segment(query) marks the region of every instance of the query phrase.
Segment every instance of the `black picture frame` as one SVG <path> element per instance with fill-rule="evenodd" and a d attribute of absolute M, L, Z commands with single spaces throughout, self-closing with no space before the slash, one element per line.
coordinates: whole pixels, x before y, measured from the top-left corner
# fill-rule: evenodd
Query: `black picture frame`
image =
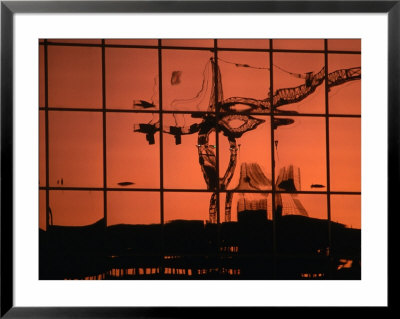
<path fill-rule="evenodd" d="M 237 12 L 250 13 L 262 12 L 271 13 L 388 13 L 388 19 L 388 138 L 388 217 L 397 210 L 396 189 L 399 179 L 399 145 L 400 141 L 398 119 L 399 121 L 400 77 L 400 1 L 282 1 L 273 1 L 1 1 L 1 279 L 1 317 L 12 318 L 68 318 L 72 317 L 91 318 L 166 317 L 170 318 L 203 316 L 205 312 L 211 312 L 216 316 L 224 316 L 228 313 L 222 308 L 213 309 L 209 308 L 195 309 L 188 307 L 155 308 L 135 307 L 112 308 L 90 307 L 69 307 L 51 308 L 35 307 L 27 308 L 14 306 L 13 297 L 13 138 L 13 16 L 17 13 L 121 13 L 125 12 L 146 13 L 196 13 L 200 12 L 209 13 Z M 234 311 L 239 315 L 255 310 L 266 312 L 265 308 L 251 309 L 241 308 Z M 299 315 L 308 309 L 293 308 L 289 309 Z M 389 308 L 391 304 L 390 297 L 388 301 Z"/>

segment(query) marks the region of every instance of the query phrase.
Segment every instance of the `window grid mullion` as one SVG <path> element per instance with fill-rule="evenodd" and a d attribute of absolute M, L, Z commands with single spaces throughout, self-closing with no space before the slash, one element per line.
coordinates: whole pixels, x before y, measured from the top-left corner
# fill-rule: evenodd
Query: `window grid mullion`
<path fill-rule="evenodd" d="M 277 225 L 275 205 L 276 188 L 275 181 L 275 171 L 274 138 L 274 111 L 273 94 L 274 90 L 273 81 L 273 52 L 274 54 L 273 45 L 273 40 L 271 39 L 269 40 L 270 52 L 269 56 L 270 74 L 270 104 L 271 108 L 270 113 L 270 129 L 271 161 L 271 173 L 272 189 L 271 204 L 272 210 L 271 214 L 272 222 L 272 240 L 273 248 L 272 246 L 273 262 L 273 278 L 277 278 Z"/>
<path fill-rule="evenodd" d="M 163 151 L 164 153 L 163 146 L 163 103 L 162 74 L 162 41 L 160 38 L 158 41 L 158 70 L 159 92 L 159 115 L 160 129 L 159 138 L 160 160 L 160 217 L 160 221 L 161 225 L 164 225 L 164 175 Z"/>
<path fill-rule="evenodd" d="M 49 190 L 49 160 L 49 125 L 48 94 L 48 51 L 47 39 L 44 40 L 44 58 L 45 80 L 45 118 L 45 141 L 46 173 L 46 228 L 46 232 L 49 228 L 50 212 L 50 208 L 49 201 L 50 203 Z M 53 217 L 52 220 L 53 223 Z"/>
<path fill-rule="evenodd" d="M 326 116 L 325 120 L 326 126 L 326 146 L 325 144 L 326 150 L 326 166 L 327 188 L 327 208 L 328 230 L 328 248 L 329 250 L 327 254 L 329 258 L 329 268 L 328 275 L 331 276 L 332 274 L 332 262 L 331 264 L 332 259 L 331 255 L 332 247 L 332 236 L 331 213 L 331 199 L 330 192 L 331 194 L 330 185 L 330 153 L 329 122 L 330 117 L 329 114 L 329 94 L 328 71 L 328 41 L 326 38 L 324 41 L 325 53 L 324 52 L 325 65 L 325 108 Z"/>
<path fill-rule="evenodd" d="M 108 220 L 107 193 L 107 136 L 107 113 L 103 111 L 102 115 L 103 135 L 103 183 L 104 187 L 103 194 L 103 200 L 104 222 L 106 228 L 108 224 Z M 102 48 L 101 46 L 102 52 L 102 110 L 106 110 L 106 64 L 105 60 L 106 56 L 105 45 L 105 41 L 106 40 L 102 39 Z"/>

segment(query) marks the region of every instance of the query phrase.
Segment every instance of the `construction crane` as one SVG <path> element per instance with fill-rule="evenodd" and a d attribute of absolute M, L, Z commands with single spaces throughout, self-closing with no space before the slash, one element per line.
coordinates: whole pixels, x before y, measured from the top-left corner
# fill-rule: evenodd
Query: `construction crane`
<path fill-rule="evenodd" d="M 245 133 L 255 129 L 265 121 L 252 117 L 250 113 L 268 113 L 272 111 L 278 115 L 288 115 L 298 113 L 294 111 L 287 111 L 279 110 L 280 106 L 296 103 L 305 99 L 310 95 L 327 79 L 327 89 L 352 81 L 361 80 L 361 67 L 356 67 L 345 69 L 340 69 L 327 74 L 325 67 L 316 73 L 310 72 L 297 76 L 304 79 L 304 83 L 295 87 L 279 89 L 274 92 L 271 99 L 270 91 L 265 99 L 257 99 L 245 97 L 231 97 L 224 99 L 222 88 L 222 76 L 217 62 L 212 57 L 210 60 L 212 72 L 212 87 L 207 111 L 203 114 L 196 113 L 190 114 L 194 118 L 201 118 L 202 122 L 187 126 L 171 126 L 162 128 L 162 132 L 174 135 L 176 144 L 181 144 L 181 135 L 198 133 L 197 145 L 199 161 L 208 190 L 212 191 L 209 208 L 209 223 L 217 223 L 217 190 L 226 190 L 234 174 L 237 162 L 237 154 L 238 150 L 236 139 L 241 137 Z M 217 171 L 215 147 L 209 143 L 209 137 L 212 132 L 221 132 L 228 139 L 230 155 L 228 167 L 222 177 L 217 176 Z M 134 132 L 140 132 L 145 133 L 149 144 L 154 144 L 154 134 L 161 130 L 160 123 L 134 124 Z M 272 123 L 274 131 L 284 125 L 291 125 L 295 121 L 290 118 L 274 118 Z M 230 221 L 232 193 L 228 191 L 225 206 L 225 221 Z M 142 105 L 146 108 L 155 104 L 140 99 L 136 106 Z M 233 127 L 230 123 L 234 120 L 239 120 L 244 123 L 238 127 Z M 241 111 L 235 107 L 244 105 L 248 108 Z M 247 64 L 237 64 L 237 66 L 251 67 Z M 217 109 L 222 112 L 217 112 L 218 116 L 214 113 Z M 205 90 L 203 85 L 201 90 Z M 233 112 L 236 114 L 228 114 Z"/>

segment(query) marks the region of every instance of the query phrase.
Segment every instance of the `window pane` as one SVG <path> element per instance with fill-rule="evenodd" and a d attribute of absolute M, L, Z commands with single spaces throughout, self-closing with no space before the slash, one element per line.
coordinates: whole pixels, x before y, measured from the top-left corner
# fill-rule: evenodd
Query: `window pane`
<path fill-rule="evenodd" d="M 151 125 L 148 123 L 157 123 L 160 115 L 151 113 L 107 113 L 107 186 L 113 188 L 160 188 L 160 163 L 159 132 L 150 132 L 150 133 L 134 131 L 140 129 L 140 125 Z"/>
<path fill-rule="evenodd" d="M 45 105 L 45 68 L 44 47 L 43 45 L 39 45 L 39 107 L 44 107 Z"/>
<path fill-rule="evenodd" d="M 282 216 L 277 218 L 276 230 L 277 234 L 277 250 L 280 255 L 278 259 L 278 279 L 322 279 L 329 275 L 328 270 L 327 248 L 329 244 L 327 214 L 327 195 L 293 194 L 278 194 L 276 200 L 278 212 L 282 211 Z"/>
<path fill-rule="evenodd" d="M 178 188 L 185 189 L 207 189 L 207 185 L 203 170 L 210 176 L 210 179 L 215 181 L 215 133 L 211 132 L 209 136 L 208 144 L 197 146 L 206 141 L 199 141 L 199 137 L 197 133 L 196 134 L 182 135 L 180 142 L 178 137 L 171 134 L 164 134 L 163 137 L 164 144 L 163 148 L 164 182 L 164 187 L 174 189 Z M 201 122 L 202 119 L 192 119 L 189 114 L 164 114 L 163 121 L 164 130 L 171 131 L 171 127 L 183 127 L 187 128 Z M 214 154 L 208 157 L 203 167 L 199 164 L 200 158 L 199 151 L 201 154 L 209 152 Z M 216 184 L 211 182 L 212 186 Z"/>
<path fill-rule="evenodd" d="M 164 219 L 165 223 L 167 223 L 176 220 L 194 220 L 201 221 L 205 223 L 209 220 L 209 211 L 211 195 L 213 193 L 195 192 L 165 192 L 164 195 Z"/>
<path fill-rule="evenodd" d="M 57 187 L 103 187 L 103 167 L 102 114 L 86 112 L 53 111 L 49 113 L 49 136 L 50 186 Z"/>
<path fill-rule="evenodd" d="M 345 226 L 346 228 L 361 229 L 361 195 L 331 195 L 331 220 L 334 222 L 339 223 Z"/>
<path fill-rule="evenodd" d="M 361 51 L 361 39 L 329 39 L 328 42 L 328 50 L 332 50 L 351 51 Z"/>
<path fill-rule="evenodd" d="M 182 193 L 168 192 L 164 194 L 164 218 L 165 222 L 164 231 L 164 242 L 165 252 L 167 255 L 184 254 L 192 255 L 180 263 L 176 259 L 177 265 L 182 265 L 185 261 L 193 264 L 195 268 L 202 267 L 203 264 L 208 264 L 210 269 L 217 267 L 213 260 L 206 260 L 200 255 L 217 251 L 217 224 L 206 223 L 209 219 L 209 209 L 211 193 L 200 193 L 188 192 Z"/>
<path fill-rule="evenodd" d="M 323 54 L 289 53 L 274 53 L 273 57 L 274 65 L 273 77 L 274 81 L 273 85 L 274 95 L 274 99 L 279 111 L 295 111 L 301 113 L 325 113 L 325 92 L 324 77 L 325 73 L 323 69 L 325 63 Z"/>
<path fill-rule="evenodd" d="M 182 110 L 205 111 L 208 109 L 212 90 L 212 65 L 210 61 L 212 53 L 207 51 L 175 50 L 163 50 L 162 56 L 163 62 L 162 76 L 163 86 L 163 110 Z"/>
<path fill-rule="evenodd" d="M 106 48 L 106 96 L 107 108 L 140 109 L 156 109 L 159 107 L 158 78 L 158 51 L 154 49 Z"/>
<path fill-rule="evenodd" d="M 291 219 L 296 220 L 297 217 L 288 217 L 291 216 L 302 216 L 301 219 L 306 220 L 310 220 L 312 223 L 315 218 L 315 222 L 318 223 L 318 220 L 327 220 L 327 199 L 326 195 L 315 194 L 300 194 L 282 193 L 276 195 L 276 205 L 282 207 L 282 217 L 289 216 L 285 219 Z"/>
<path fill-rule="evenodd" d="M 119 224 L 130 224 L 134 225 L 155 224 L 160 224 L 161 220 L 160 213 L 160 194 L 157 192 L 147 192 L 125 191 L 112 191 L 107 193 L 107 225 L 109 226 Z"/>
<path fill-rule="evenodd" d="M 267 39 L 219 39 L 218 42 L 218 47 L 221 48 L 241 48 L 260 49 L 268 49 L 269 47 L 269 40 Z"/>
<path fill-rule="evenodd" d="M 220 202 L 221 219 L 220 236 L 220 251 L 228 254 L 233 252 L 233 256 L 231 256 L 231 266 L 234 270 L 238 266 L 240 269 L 240 277 L 243 279 L 270 279 L 273 274 L 272 260 L 273 244 L 273 228 L 271 216 L 271 208 L 270 200 L 272 195 L 269 193 L 221 193 Z M 226 210 L 227 206 L 231 208 L 230 220 Z"/>
<path fill-rule="evenodd" d="M 157 46 L 158 44 L 158 40 L 156 39 L 105 39 L 105 44 L 125 45 L 148 45 Z"/>
<path fill-rule="evenodd" d="M 48 46 L 48 71 L 49 107 L 74 107 L 97 108 L 101 107 L 102 103 L 102 69 L 101 48 L 91 47 L 52 46 Z"/>
<path fill-rule="evenodd" d="M 46 230 L 46 191 L 44 190 L 39 190 L 39 228 L 42 230 Z"/>
<path fill-rule="evenodd" d="M 332 234 L 332 254 L 333 266 L 335 270 L 333 274 L 336 279 L 361 279 L 361 195 L 332 195 L 331 200 Z"/>
<path fill-rule="evenodd" d="M 39 111 L 39 186 L 46 186 L 46 159 L 45 128 L 45 112 L 43 111 Z"/>
<path fill-rule="evenodd" d="M 236 146 L 224 135 L 220 134 L 219 142 L 220 148 L 219 152 L 220 158 L 220 177 L 223 179 L 226 189 L 253 190 L 271 190 L 271 140 L 270 117 L 264 116 L 256 116 L 249 118 L 245 115 L 235 118 L 234 114 L 230 119 L 229 124 L 233 127 L 240 127 L 247 120 L 247 125 L 251 125 L 252 120 L 256 126 L 253 130 L 246 131 L 241 137 L 236 139 Z M 229 183 L 229 176 L 233 173 L 231 181 Z"/>
<path fill-rule="evenodd" d="M 332 114 L 361 114 L 361 80 L 361 79 L 348 81 L 340 85 L 331 87 L 329 91 L 329 112 Z M 328 59 L 328 67 L 329 73 L 337 72 L 339 82 L 343 76 L 343 72 L 346 72 L 345 77 L 348 77 L 350 71 L 353 78 L 360 74 L 361 70 L 354 69 L 352 73 L 352 67 L 353 68 L 361 67 L 361 55 L 329 54 Z M 344 70 L 340 74 L 339 70 Z"/>
<path fill-rule="evenodd" d="M 281 49 L 302 50 L 324 50 L 324 40 L 322 39 L 274 39 L 273 42 L 273 48 L 276 49 Z"/>
<path fill-rule="evenodd" d="M 277 220 L 277 233 L 278 251 L 282 253 L 304 253 L 310 256 L 314 256 L 326 254 L 326 248 L 328 244 L 327 202 L 327 195 L 289 194 L 285 193 L 283 194 L 277 194 L 275 201 L 278 213 Z"/>
<path fill-rule="evenodd" d="M 290 191 L 295 190 L 308 191 L 326 191 L 326 158 L 325 119 L 317 117 L 294 117 L 290 118 L 276 117 L 278 127 L 275 131 L 275 164 L 276 169 L 275 174 L 278 188 Z"/>
<path fill-rule="evenodd" d="M 270 87 L 269 62 L 269 54 L 262 52 L 229 52 L 221 51 L 218 55 L 218 64 L 220 69 L 223 93 L 224 98 L 235 97 L 239 97 L 259 99 L 264 99 L 268 96 L 268 92 Z"/>
<path fill-rule="evenodd" d="M 163 46 L 167 46 L 196 47 L 214 47 L 214 43 L 213 39 L 162 39 L 162 44 Z"/>
<path fill-rule="evenodd" d="M 83 44 L 101 44 L 101 39 L 48 39 L 48 42 L 59 43 L 66 43 Z"/>
<path fill-rule="evenodd" d="M 258 222 L 272 221 L 272 193 L 239 192 L 225 193 L 226 192 L 220 194 L 220 206 L 221 222 L 255 222 L 260 221 Z"/>
<path fill-rule="evenodd" d="M 156 192 L 115 191 L 106 193 L 108 197 L 107 202 L 108 209 L 107 214 L 107 245 L 109 256 L 113 256 L 110 262 L 113 269 L 123 269 L 136 268 L 135 273 L 138 274 L 140 268 L 156 267 L 157 268 L 161 266 L 160 251 L 162 244 L 160 217 L 160 193 Z"/>
<path fill-rule="evenodd" d="M 50 191 L 49 198 L 50 196 L 50 207 L 53 219 L 51 224 L 61 226 L 83 226 L 96 223 L 104 217 L 103 204 L 103 192 L 99 191 Z"/>
<path fill-rule="evenodd" d="M 361 191 L 361 119 L 357 118 L 330 118 L 330 173 L 331 191 Z"/>

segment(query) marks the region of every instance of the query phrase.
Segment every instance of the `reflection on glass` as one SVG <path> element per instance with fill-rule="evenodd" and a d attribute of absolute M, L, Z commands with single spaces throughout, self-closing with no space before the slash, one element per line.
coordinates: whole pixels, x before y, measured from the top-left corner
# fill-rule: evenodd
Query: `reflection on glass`
<path fill-rule="evenodd" d="M 336 268 L 335 279 L 361 279 L 361 195 L 331 195 L 331 217 L 332 221 L 331 226 L 332 248 L 333 265 Z"/>
<path fill-rule="evenodd" d="M 294 117 L 290 118 L 284 117 L 275 117 L 277 127 L 274 132 L 275 165 L 276 169 L 275 173 L 276 177 L 277 187 L 283 190 L 290 191 L 326 191 L 326 172 L 325 119 L 317 117 Z"/>
<path fill-rule="evenodd" d="M 171 50 L 163 50 L 162 58 L 163 60 L 162 79 L 163 87 L 163 110 L 175 110 L 206 111 L 210 105 L 210 101 L 213 90 L 212 85 L 213 78 L 212 65 L 210 58 L 213 56 L 211 52 L 205 51 Z"/>
<path fill-rule="evenodd" d="M 43 111 L 39 111 L 39 186 L 46 186 L 46 153 L 45 134 L 45 112 Z"/>
<path fill-rule="evenodd" d="M 229 52 L 221 51 L 218 55 L 218 64 L 220 69 L 223 94 L 224 98 L 235 97 L 241 97 L 259 99 L 264 99 L 268 96 L 268 92 L 270 87 L 269 60 L 269 54 L 262 52 Z"/>
<path fill-rule="evenodd" d="M 261 222 L 272 221 L 272 193 L 240 192 L 226 192 L 220 194 L 220 206 L 221 222 L 236 222 L 252 220 Z"/>
<path fill-rule="evenodd" d="M 326 195 L 302 194 L 282 193 L 276 195 L 276 205 L 282 207 L 282 216 L 302 216 L 306 219 L 310 219 L 327 220 L 327 199 Z"/>
<path fill-rule="evenodd" d="M 276 49 L 281 49 L 302 50 L 324 50 L 324 40 L 322 39 L 274 39 L 273 42 L 273 48 Z"/>
<path fill-rule="evenodd" d="M 361 229 L 361 195 L 331 195 L 331 220 L 334 222 L 339 223 L 343 225 L 348 228 Z"/>
<path fill-rule="evenodd" d="M 329 39 L 328 42 L 328 50 L 353 51 L 361 51 L 361 39 Z"/>
<path fill-rule="evenodd" d="M 39 190 L 39 228 L 42 230 L 46 230 L 46 191 L 44 190 Z"/>
<path fill-rule="evenodd" d="M 181 135 L 180 133 L 190 131 L 190 127 L 193 127 L 202 121 L 202 119 L 192 119 L 189 114 L 166 114 L 163 118 L 163 122 L 164 132 L 169 132 L 169 134 L 164 133 L 163 138 L 164 144 L 163 148 L 164 182 L 164 188 L 201 189 L 206 189 L 208 185 L 205 178 L 204 173 L 211 174 L 210 178 L 215 180 L 215 134 L 213 130 L 208 136 L 208 144 L 205 140 L 199 141 L 199 133 L 195 133 L 186 135 Z M 204 165 L 200 164 L 202 156 L 207 152 L 211 154 L 205 160 Z"/>
<path fill-rule="evenodd" d="M 204 269 L 204 272 L 208 272 L 207 268 L 211 268 L 213 263 L 209 261 L 207 256 L 209 252 L 215 254 L 217 251 L 217 225 L 208 223 L 209 217 L 209 208 L 211 193 L 203 193 L 187 192 L 183 193 L 167 192 L 164 195 L 164 240 L 165 262 L 167 267 L 178 268 L 182 268 L 175 262 L 185 256 L 184 264 L 187 262 L 197 268 Z M 198 271 L 193 270 L 194 274 Z"/>
<path fill-rule="evenodd" d="M 269 47 L 269 40 L 267 39 L 219 39 L 217 43 L 219 48 L 238 48 L 257 49 L 268 49 Z"/>
<path fill-rule="evenodd" d="M 154 49 L 109 48 L 106 48 L 106 103 L 108 108 L 146 109 L 147 110 L 157 109 L 159 107 L 158 78 L 158 51 Z"/>
<path fill-rule="evenodd" d="M 88 112 L 50 111 L 49 116 L 49 156 L 50 186 L 57 187 L 103 187 L 103 167 L 102 114 Z"/>
<path fill-rule="evenodd" d="M 100 108 L 102 104 L 102 78 L 101 47 L 48 46 L 48 95 L 50 107 L 73 107 Z"/>
<path fill-rule="evenodd" d="M 160 188 L 160 161 L 159 138 L 159 132 L 155 131 L 159 118 L 159 114 L 149 113 L 107 113 L 107 186 L 113 188 Z"/>
<path fill-rule="evenodd" d="M 257 260 L 258 266 L 254 265 L 255 260 L 251 256 L 251 254 L 271 254 L 273 246 L 273 231 L 271 205 L 271 193 L 232 193 L 221 194 L 220 202 L 221 220 L 221 228 L 220 237 L 222 250 L 230 252 L 239 252 L 245 259 L 248 258 L 246 262 L 247 266 L 243 266 L 243 270 L 250 277 L 255 275 L 252 271 L 260 272 L 264 275 L 270 272 L 270 261 L 261 258 Z M 261 266 L 262 270 L 257 267 Z"/>
<path fill-rule="evenodd" d="M 325 91 L 324 78 L 325 74 L 324 69 L 324 54 L 292 53 L 274 53 L 273 59 L 274 63 L 273 76 L 273 80 L 274 100 L 278 107 L 277 112 L 282 111 L 295 111 L 301 113 L 325 113 Z"/>
<path fill-rule="evenodd" d="M 331 172 L 330 176 L 330 185 L 332 191 L 361 191 L 361 119 L 357 118 L 330 118 L 330 168 Z"/>
<path fill-rule="evenodd" d="M 192 47 L 214 47 L 214 40 L 212 39 L 162 39 L 162 45 L 165 46 L 173 46 Z"/>
<path fill-rule="evenodd" d="M 124 45 L 139 45 L 148 46 L 146 45 L 157 46 L 158 44 L 158 40 L 156 39 L 106 39 L 105 42 L 105 44 Z"/>
<path fill-rule="evenodd" d="M 341 85 L 331 87 L 329 91 L 329 112 L 332 114 L 361 114 L 361 80 L 354 77 L 355 80 L 349 81 Z M 361 67 L 361 55 L 335 54 L 329 54 L 328 59 L 328 67 L 329 73 L 337 71 L 338 76 L 343 77 L 348 77 L 348 73 L 354 76 L 361 73 L 357 68 Z"/>
<path fill-rule="evenodd" d="M 51 191 L 49 192 L 51 215 L 52 221 L 49 225 L 66 226 L 81 226 L 90 225 L 99 221 L 104 218 L 103 203 L 103 192 L 99 191 Z"/>
<path fill-rule="evenodd" d="M 43 45 L 39 45 L 39 107 L 44 107 L 45 105 L 45 70 L 44 47 Z"/>
<path fill-rule="evenodd" d="M 226 123 L 229 119 L 228 125 L 234 130 L 243 127 L 243 134 L 240 138 L 236 138 L 234 142 L 229 140 L 225 134 L 220 134 L 219 140 L 220 150 L 219 148 L 220 164 L 220 177 L 223 181 L 222 188 L 231 189 L 248 190 L 264 190 L 271 189 L 271 140 L 270 117 L 264 116 L 240 116 L 236 119 L 234 115 L 227 119 L 223 118 Z"/>
<path fill-rule="evenodd" d="M 286 193 L 284 194 L 278 194 L 275 201 L 277 208 L 277 248 L 279 253 L 283 253 L 304 254 L 304 257 L 324 258 L 326 254 L 326 249 L 329 243 L 327 215 L 327 199 L 326 195 L 295 194 Z M 301 265 L 295 265 L 293 269 Z"/>
<path fill-rule="evenodd" d="M 165 223 L 171 222 L 177 220 L 192 220 L 201 221 L 205 223 L 209 220 L 209 211 L 211 195 L 213 193 L 195 192 L 165 192 L 164 195 L 164 219 Z"/>
<path fill-rule="evenodd" d="M 157 192 L 146 192 L 124 191 L 112 191 L 107 193 L 107 225 L 109 226 L 119 224 L 146 225 L 144 224 L 161 224 L 160 205 L 160 194 Z"/>

